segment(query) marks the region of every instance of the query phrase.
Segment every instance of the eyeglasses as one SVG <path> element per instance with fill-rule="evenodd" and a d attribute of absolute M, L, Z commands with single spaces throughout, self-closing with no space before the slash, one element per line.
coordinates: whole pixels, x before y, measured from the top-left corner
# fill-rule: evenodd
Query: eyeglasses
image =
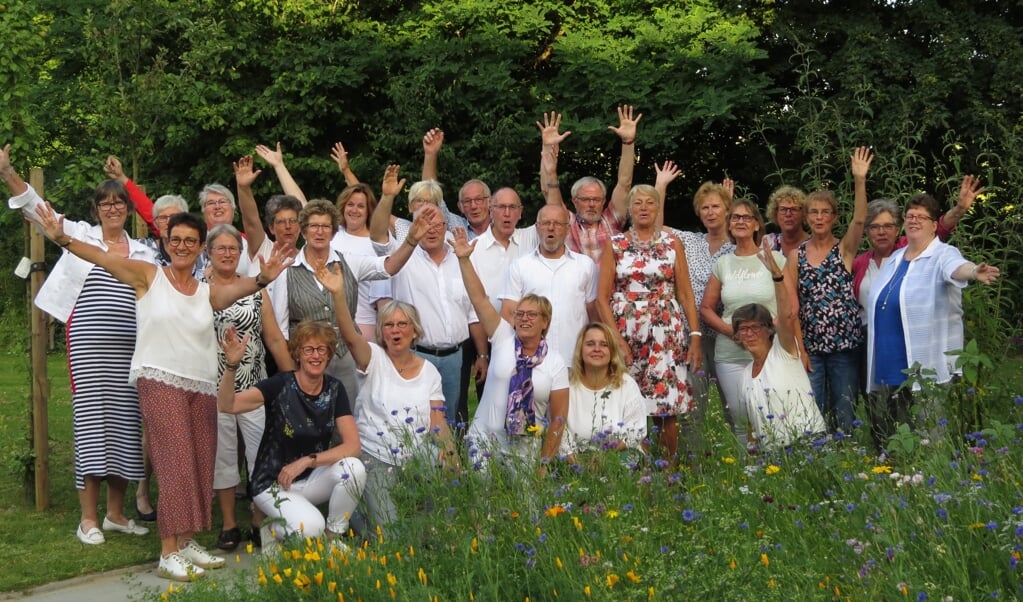
<path fill-rule="evenodd" d="M 867 227 L 868 231 L 873 233 L 886 232 L 893 232 L 897 230 L 898 226 L 893 223 L 888 223 L 884 224 L 872 224 Z"/>
<path fill-rule="evenodd" d="M 299 220 L 296 218 L 284 218 L 280 219 L 276 219 L 272 222 L 276 226 L 282 227 L 285 226 L 293 226 L 298 224 Z"/>
<path fill-rule="evenodd" d="M 428 203 L 432 203 L 432 199 L 426 198 L 416 198 L 410 200 L 409 203 L 410 208 L 414 210 L 423 204 Z"/>
<path fill-rule="evenodd" d="M 532 310 L 526 311 L 520 310 L 516 310 L 513 315 L 515 319 L 520 320 L 533 321 L 539 318 L 541 314 L 539 311 Z"/>
<path fill-rule="evenodd" d="M 545 220 L 543 221 L 539 221 L 535 224 L 541 228 L 563 228 L 568 226 L 568 222 L 563 222 L 551 220 Z"/>
<path fill-rule="evenodd" d="M 176 215 L 176 212 L 175 214 L 167 215 L 162 215 L 154 217 L 154 222 L 160 223 L 161 222 L 167 222 L 174 215 Z"/>
<path fill-rule="evenodd" d="M 230 201 L 225 198 L 217 198 L 215 199 L 210 199 L 205 202 L 204 207 L 216 206 L 225 205 L 229 205 Z"/>
<path fill-rule="evenodd" d="M 826 217 L 831 215 L 835 213 L 835 211 L 831 209 L 812 209 L 807 212 L 810 217 L 814 217 L 821 216 Z"/>
<path fill-rule="evenodd" d="M 741 214 L 733 214 L 730 218 L 730 222 L 738 222 L 749 223 L 755 221 L 755 217 L 751 215 Z"/>
<path fill-rule="evenodd" d="M 330 230 L 334 227 L 330 224 L 320 224 L 307 224 L 306 229 L 310 230 L 319 231 Z"/>
<path fill-rule="evenodd" d="M 121 200 L 116 200 L 112 201 L 104 201 L 97 204 L 97 206 L 100 210 L 108 212 L 115 210 L 119 210 L 124 208 L 128 205 L 125 201 Z"/>
<path fill-rule="evenodd" d="M 793 214 L 802 212 L 802 207 L 798 206 L 782 206 L 777 209 L 778 214 Z"/>
<path fill-rule="evenodd" d="M 604 197 L 575 197 L 574 199 L 577 203 L 590 204 L 598 204 L 604 202 Z"/>
<path fill-rule="evenodd" d="M 492 212 L 514 212 L 519 210 L 523 207 L 517 204 L 513 205 L 494 205 L 490 205 Z"/>
<path fill-rule="evenodd" d="M 464 205 L 478 205 L 483 204 L 489 201 L 490 197 L 486 196 L 482 196 L 478 197 L 466 198 L 460 200 L 460 203 Z"/>
<path fill-rule="evenodd" d="M 381 325 L 382 329 L 393 329 L 395 328 L 400 329 L 404 329 L 408 328 L 412 323 L 408 321 L 403 320 L 401 321 L 393 321 L 385 322 Z"/>
<path fill-rule="evenodd" d="M 302 346 L 300 349 L 301 353 L 306 356 L 311 356 L 315 354 L 320 355 L 325 355 L 329 352 L 327 346 L 322 345 L 320 346 Z"/>
<path fill-rule="evenodd" d="M 741 335 L 749 334 L 754 335 L 758 334 L 764 329 L 764 325 L 759 323 L 752 324 L 742 325 L 736 331 Z"/>
<path fill-rule="evenodd" d="M 190 237 L 186 238 L 176 237 L 177 236 L 167 239 L 167 246 L 172 247 L 178 247 L 182 245 L 190 249 L 195 247 L 200 243 L 199 239 Z"/>
<path fill-rule="evenodd" d="M 917 223 L 929 221 L 936 221 L 930 215 L 926 214 L 905 214 L 905 221 L 908 223 Z"/>
<path fill-rule="evenodd" d="M 219 254 L 233 254 L 240 253 L 241 250 L 240 247 L 234 246 L 230 246 L 220 245 L 212 248 L 212 252 Z"/>

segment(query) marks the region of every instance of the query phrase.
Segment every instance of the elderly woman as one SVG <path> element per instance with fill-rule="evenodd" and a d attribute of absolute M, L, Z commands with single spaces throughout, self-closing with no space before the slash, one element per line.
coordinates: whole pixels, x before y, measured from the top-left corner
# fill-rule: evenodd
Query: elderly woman
<path fill-rule="evenodd" d="M 429 457 L 437 453 L 437 462 L 454 469 L 458 464 L 453 438 L 446 422 L 440 374 L 434 366 L 411 351 L 416 339 L 422 335 L 418 312 L 409 304 L 389 300 L 378 312 L 375 342 L 366 342 L 355 328 L 344 291 L 346 285 L 340 273 L 323 267 L 316 276 L 333 295 L 337 309 L 337 322 L 341 336 L 350 349 L 360 375 L 360 391 L 356 406 L 356 420 L 363 445 L 362 459 L 367 469 L 366 504 L 370 528 L 386 526 L 399 518 L 390 493 L 398 483 L 403 466 L 414 457 Z"/>
<path fill-rule="evenodd" d="M 38 307 L 67 324 L 67 349 L 73 401 L 74 474 L 81 510 L 81 518 L 76 534 L 81 542 L 90 545 L 105 543 L 98 511 L 101 482 L 107 480 L 106 514 L 102 522 L 103 530 L 143 535 L 149 531 L 123 516 L 123 501 L 128 481 L 144 479 L 140 416 L 137 390 L 128 380 L 136 333 L 134 292 L 131 287 L 118 281 L 109 271 L 89 260 L 64 252 L 34 300 Z M 119 182 L 109 179 L 98 186 L 93 196 L 92 211 L 99 225 L 62 220 L 61 235 L 76 236 L 92 249 L 151 265 L 155 258 L 149 249 L 128 237 L 124 227 L 130 208 L 127 192 Z M 26 218 L 33 219 L 46 205 L 32 188 L 25 183 L 11 167 L 8 144 L 0 152 L 0 175 L 13 195 L 8 204 L 13 209 L 20 209 Z"/>
<path fill-rule="evenodd" d="M 621 349 L 617 343 L 618 335 L 605 324 L 595 322 L 589 324 L 580 332 L 569 373 L 570 388 L 567 430 L 562 447 L 567 452 L 569 462 L 585 462 L 585 457 L 600 458 L 601 452 L 630 450 L 641 453 L 647 432 L 647 403 L 634 379 L 628 374 Z"/>
<path fill-rule="evenodd" d="M 734 251 L 721 257 L 715 264 L 700 309 L 701 316 L 707 325 L 718 333 L 715 344 L 715 369 L 718 376 L 718 386 L 727 410 L 726 418 L 740 442 L 746 442 L 748 419 L 745 405 L 740 402 L 740 388 L 743 371 L 752 358 L 749 353 L 735 342 L 731 316 L 739 307 L 753 303 L 766 307 L 773 317 L 779 314 L 779 308 L 787 312 L 789 308 L 777 307 L 771 274 L 756 257 L 763 235 L 764 223 L 758 207 L 750 200 L 736 198 L 728 214 L 729 234 L 736 246 Z M 775 262 L 784 266 L 785 257 L 773 250 Z M 722 314 L 718 314 L 718 305 L 722 306 Z"/>
<path fill-rule="evenodd" d="M 852 265 L 861 242 L 867 205 L 866 178 L 873 156 L 867 147 L 856 148 L 851 158 L 851 169 L 854 180 L 854 203 L 853 214 L 844 236 L 839 240 L 833 232 L 838 216 L 838 203 L 831 191 L 815 191 L 806 198 L 807 220 L 811 230 L 811 237 L 790 254 L 786 266 L 790 291 L 798 300 L 799 317 L 805 346 L 812 368 L 810 378 L 817 404 L 823 415 L 835 426 L 846 433 L 851 433 L 859 372 L 860 348 L 863 342 L 859 316 L 859 307 L 854 295 Z"/>
<path fill-rule="evenodd" d="M 732 315 L 731 319 L 735 340 L 752 355 L 752 360 L 743 371 L 739 391 L 739 402 L 745 406 L 755 439 L 767 447 L 784 447 L 800 436 L 826 432 L 826 424 L 813 399 L 809 379 L 798 356 L 799 348 L 795 317 L 792 312 L 782 311 L 775 321 L 769 309 L 759 304 L 750 304 L 738 308 Z M 783 273 L 768 240 L 764 239 L 762 252 L 757 256 L 772 277 L 777 307 L 783 308 L 790 305 Z"/>
<path fill-rule="evenodd" d="M 774 251 L 779 251 L 786 257 L 801 244 L 808 240 L 809 236 L 804 229 L 805 222 L 804 218 L 806 207 L 806 194 L 801 190 L 792 186 L 785 185 L 778 188 L 770 194 L 766 212 L 768 221 L 777 224 L 781 231 L 765 235 Z"/>
<path fill-rule="evenodd" d="M 150 453 L 161 492 L 158 503 L 158 525 L 161 541 L 160 576 L 185 582 L 204 574 L 204 569 L 222 567 L 225 559 L 210 554 L 193 539 L 194 532 L 211 528 L 211 507 L 216 435 L 216 342 L 213 313 L 266 286 L 291 262 L 282 248 L 277 248 L 269 261 L 261 262 L 260 276 L 238 278 L 235 282 L 220 285 L 196 281 L 192 272 L 197 257 L 205 249 L 206 229 L 201 221 L 190 214 L 178 214 L 169 221 L 167 245 L 172 251 L 170 266 L 163 267 L 123 257 L 84 243 L 64 231 L 60 220 L 45 203 L 37 209 L 37 218 L 46 235 L 68 251 L 109 271 L 113 277 L 133 288 L 136 297 L 138 332 L 128 380 L 137 385 L 141 410 L 149 438 Z"/>
<path fill-rule="evenodd" d="M 292 371 L 294 367 L 285 339 L 276 322 L 268 296 L 263 290 L 239 299 L 228 308 L 214 312 L 214 319 L 218 340 L 223 340 L 229 327 L 243 336 L 247 335 L 246 350 L 235 371 L 234 383 L 238 391 L 244 390 L 267 378 L 265 356 L 268 348 L 281 371 Z M 238 413 L 218 412 L 217 452 L 215 462 L 213 487 L 220 505 L 223 521 L 216 547 L 226 551 L 233 551 L 242 540 L 235 511 L 235 490 L 240 481 L 238 461 L 238 431 L 244 439 L 248 474 L 252 474 L 264 429 L 265 409 L 261 406 L 250 411 Z M 209 232 L 207 240 L 212 271 L 206 281 L 216 286 L 232 284 L 238 280 L 237 267 L 242 250 L 241 235 L 232 225 L 218 225 Z M 222 350 L 218 355 L 218 373 L 222 376 L 228 363 Z"/>
<path fill-rule="evenodd" d="M 904 214 L 907 246 L 895 251 L 871 285 L 867 306 L 868 332 L 868 386 L 879 395 L 873 428 L 876 442 L 885 442 L 894 430 L 895 420 L 908 423 L 908 408 L 911 401 L 911 389 L 902 386 L 908 378 L 906 371 L 918 363 L 921 372 L 914 376 L 930 378 L 939 384 L 948 383 L 957 371 L 954 359 L 945 352 L 964 347 L 963 332 L 962 288 L 974 280 L 989 285 L 1000 276 L 999 268 L 984 263 L 976 264 L 965 259 L 957 248 L 941 242 L 937 235 L 940 210 L 937 202 L 931 195 L 919 194 L 908 200 Z"/>
<path fill-rule="evenodd" d="M 250 335 L 240 337 L 234 327 L 228 327 L 221 345 L 226 361 L 218 392 L 218 408 L 225 413 L 247 413 L 264 407 L 266 420 L 251 477 L 253 500 L 258 509 L 267 516 L 283 520 L 284 528 L 279 530 L 265 524 L 261 530 L 264 551 L 290 534 L 333 539 L 346 533 L 366 483 L 366 470 L 359 458 L 361 447 L 358 429 L 342 384 L 325 371 L 337 345 L 337 338 L 333 328 L 321 322 L 306 321 L 298 325 L 288 343 L 290 354 L 298 368 L 293 371 L 283 371 L 250 387 L 236 392 L 236 373 L 246 353 Z M 329 507 L 326 518 L 316 507 L 325 501 Z M 335 436 L 341 442 L 334 446 Z"/>
<path fill-rule="evenodd" d="M 490 366 L 482 397 L 469 427 L 470 456 L 481 465 L 488 452 L 495 449 L 506 456 L 515 456 L 529 465 L 539 462 L 541 475 L 546 472 L 545 465 L 557 456 L 565 428 L 569 402 L 567 366 L 557 352 L 549 349 L 546 334 L 550 324 L 552 308 L 548 298 L 532 294 L 524 295 L 515 306 L 514 325 L 504 320 L 490 302 L 486 292 L 470 260 L 472 248 L 463 229 L 455 229 L 453 247 L 459 262 L 464 285 L 492 347 Z"/>
<path fill-rule="evenodd" d="M 346 256 L 359 255 L 372 257 L 376 256 L 370 236 L 369 221 L 377 205 L 377 200 L 371 188 L 364 183 L 357 183 L 346 188 L 338 195 L 337 204 L 340 216 L 339 222 L 340 227 L 331 244 L 332 248 Z M 358 289 L 358 303 L 354 319 L 366 341 L 373 340 L 376 321 L 377 305 L 391 297 L 391 288 L 388 280 L 360 281 Z"/>
<path fill-rule="evenodd" d="M 660 194 L 650 185 L 637 185 L 630 190 L 627 199 L 632 226 L 628 231 L 611 236 L 601 257 L 597 309 L 602 321 L 620 333 L 620 341 L 629 370 L 647 400 L 663 446 L 670 458 L 678 453 L 678 416 L 684 417 L 695 406 L 686 370 L 697 371 L 701 362 L 700 330 L 692 330 L 687 333 L 682 316 L 684 311 L 688 325 L 700 324 L 690 281 L 686 256 L 678 239 L 657 228 L 656 223 L 661 207 Z"/>

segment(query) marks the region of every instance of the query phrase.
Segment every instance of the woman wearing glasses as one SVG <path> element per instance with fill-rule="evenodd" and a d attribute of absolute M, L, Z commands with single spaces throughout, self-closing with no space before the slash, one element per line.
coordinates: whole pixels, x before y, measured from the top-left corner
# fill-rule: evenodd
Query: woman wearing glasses
<path fill-rule="evenodd" d="M 751 354 L 752 360 L 743 370 L 739 389 L 739 401 L 746 409 L 754 437 L 766 447 L 775 448 L 787 446 L 799 437 L 826 432 L 826 424 L 812 397 L 810 382 L 799 356 L 797 321 L 793 312 L 782 310 L 774 320 L 769 309 L 760 304 L 749 304 L 738 308 L 732 315 L 731 322 L 735 341 Z M 772 278 L 776 306 L 783 308 L 790 306 L 784 275 L 776 259 L 779 255 L 772 251 L 770 242 L 764 239 L 757 257 Z"/>
<path fill-rule="evenodd" d="M 213 312 L 218 341 L 223 340 L 228 328 L 233 328 L 242 336 L 249 335 L 245 351 L 235 371 L 235 386 L 237 390 L 244 390 L 267 378 L 265 358 L 266 350 L 270 351 L 279 370 L 292 371 L 294 367 L 285 339 L 278 326 L 267 293 L 263 290 L 241 298 L 227 308 Z M 265 412 L 262 406 L 248 412 L 236 413 L 218 412 L 217 450 L 215 462 L 213 487 L 221 509 L 223 522 L 216 546 L 225 551 L 233 551 L 241 541 L 235 510 L 235 490 L 240 481 L 238 461 L 238 432 L 240 431 L 245 444 L 245 454 L 250 481 L 265 424 Z M 208 234 L 207 243 L 211 272 L 206 281 L 214 285 L 227 285 L 238 281 L 237 268 L 243 248 L 240 233 L 231 225 L 222 224 L 214 227 Z M 218 355 L 218 374 L 223 375 L 227 362 L 222 350 Z"/>
<path fill-rule="evenodd" d="M 853 214 L 845 234 L 841 240 L 832 233 L 838 218 L 838 203 L 831 191 L 816 191 L 807 196 L 807 219 L 812 236 L 789 255 L 786 267 L 790 297 L 798 298 L 799 318 L 805 346 L 811 365 L 810 380 L 818 407 L 831 425 L 846 433 L 851 433 L 859 372 L 860 348 L 863 342 L 857 301 L 854 295 L 852 265 L 862 239 L 866 210 L 866 178 L 873 155 L 868 147 L 858 147 L 851 157 L 851 169 L 854 180 L 854 203 Z"/>
<path fill-rule="evenodd" d="M 224 559 L 211 554 L 193 540 L 194 532 L 211 528 L 211 509 L 216 433 L 217 344 L 212 313 L 266 286 L 291 263 L 282 246 L 275 248 L 269 260 L 260 260 L 260 276 L 239 278 L 225 285 L 196 281 L 192 272 L 196 259 L 205 248 L 206 228 L 202 221 L 189 213 L 174 215 L 169 222 L 167 245 L 171 255 L 171 265 L 162 267 L 124 257 L 87 244 L 65 232 L 60 218 L 44 203 L 37 208 L 37 220 L 47 236 L 74 255 L 105 268 L 116 279 L 132 287 L 136 299 L 137 337 L 128 380 L 137 385 L 142 416 L 146 426 L 152 463 L 160 488 L 157 523 L 161 538 L 160 576 L 185 582 L 204 574 L 204 569 L 222 567 Z"/>
<path fill-rule="evenodd" d="M 545 473 L 547 463 L 561 455 L 561 442 L 566 426 L 569 401 L 568 369 L 562 357 L 549 346 L 546 336 L 551 321 L 552 307 L 547 297 L 530 294 L 523 296 L 517 303 L 513 314 L 514 324 L 505 321 L 487 298 L 487 294 L 470 260 L 473 246 L 468 243 L 465 229 L 455 229 L 453 247 L 458 260 L 465 288 L 492 347 L 490 363 L 482 397 L 469 427 L 469 456 L 475 467 L 483 467 L 493 451 L 524 461 L 526 466 L 540 465 L 541 474 Z"/>
<path fill-rule="evenodd" d="M 743 372 L 752 359 L 750 353 L 737 344 L 731 318 L 738 308 L 748 304 L 758 304 L 766 308 L 772 317 L 779 314 L 771 274 L 757 257 L 764 230 L 764 222 L 758 207 L 748 199 L 735 199 L 727 216 L 729 237 L 735 244 L 735 251 L 719 258 L 715 264 L 699 311 L 705 323 L 721 335 L 716 337 L 714 357 L 719 389 L 727 409 L 727 419 L 740 444 L 749 444 L 748 434 L 749 420 L 745 406 L 740 399 L 740 386 Z M 772 251 L 776 263 L 784 266 L 785 258 L 778 251 Z M 716 311 L 719 305 L 723 308 L 720 316 Z"/>
<path fill-rule="evenodd" d="M 37 306 L 67 325 L 67 350 L 73 401 L 74 474 L 81 510 L 81 518 L 76 535 L 81 542 L 88 545 L 105 543 L 103 530 L 143 535 L 149 531 L 123 516 L 123 501 L 128 481 L 144 479 L 138 392 L 128 378 L 136 337 L 135 294 L 131 287 L 119 281 L 104 268 L 70 253 L 63 253 L 34 300 Z M 117 180 L 106 180 L 96 188 L 91 209 L 99 225 L 60 219 L 63 226 L 62 235 L 75 236 L 85 245 L 117 256 L 151 264 L 155 257 L 150 250 L 128 236 L 123 227 L 131 210 L 127 191 Z M 26 218 L 33 219 L 45 203 L 18 175 L 10 165 L 9 145 L 0 150 L 0 174 L 12 195 L 8 206 L 22 211 Z M 107 480 L 106 514 L 101 524 L 98 512 L 100 483 Z"/>
<path fill-rule="evenodd" d="M 872 283 L 866 307 L 868 323 L 867 381 L 870 389 L 878 394 L 872 409 L 873 431 L 876 443 L 883 445 L 892 433 L 896 422 L 909 422 L 910 391 L 901 387 L 906 381 L 908 368 L 918 363 L 922 372 L 932 370 L 931 378 L 940 384 L 949 382 L 957 371 L 953 359 L 945 352 L 963 347 L 962 288 L 974 280 L 989 285 L 1000 276 L 999 268 L 982 263 L 975 264 L 965 259 L 958 249 L 940 241 L 938 236 L 939 208 L 937 201 L 929 195 L 919 193 L 907 202 L 905 213 L 906 246 L 893 252 Z"/>

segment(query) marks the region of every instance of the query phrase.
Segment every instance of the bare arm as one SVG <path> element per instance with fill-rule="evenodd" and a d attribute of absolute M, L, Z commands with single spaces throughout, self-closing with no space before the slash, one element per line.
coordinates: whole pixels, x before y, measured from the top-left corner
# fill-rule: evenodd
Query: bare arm
<path fill-rule="evenodd" d="M 398 273 L 411 257 L 412 253 L 420 240 L 435 221 L 443 220 L 439 209 L 432 205 L 426 205 L 417 211 L 406 238 L 391 255 L 387 256 L 384 263 L 385 270 L 392 276 Z"/>
<path fill-rule="evenodd" d="M 322 266 L 315 273 L 316 278 L 331 294 L 333 300 L 336 320 L 342 340 L 348 346 L 356 365 L 359 370 L 365 370 L 371 358 L 371 348 L 369 344 L 362 336 L 353 322 L 344 291 L 344 280 L 339 266 Z"/>
<path fill-rule="evenodd" d="M 383 180 L 380 198 L 370 220 L 370 237 L 373 242 L 384 244 L 388 242 L 391 222 L 394 198 L 403 188 L 406 182 L 404 178 L 399 181 L 398 176 L 400 169 L 400 165 L 393 164 L 387 166 Z"/>
<path fill-rule="evenodd" d="M 687 321 L 690 326 L 690 335 L 691 339 L 688 352 L 688 363 L 691 371 L 695 371 L 699 369 L 702 362 L 702 347 L 700 343 L 703 334 L 699 331 L 699 314 L 695 302 L 695 297 L 692 287 L 688 268 L 688 264 L 683 247 L 677 238 L 672 237 L 672 243 L 675 249 L 676 256 L 675 261 L 674 279 L 676 298 L 686 316 Z"/>
<path fill-rule="evenodd" d="M 642 119 L 642 114 L 634 114 L 634 108 L 630 105 L 620 105 L 618 109 L 619 127 L 609 126 L 609 129 L 617 134 L 621 140 L 622 147 L 618 170 L 618 177 L 616 185 L 611 194 L 611 205 L 617 217 L 627 215 L 626 199 L 632 186 L 635 159 L 635 144 L 638 122 Z"/>
<path fill-rule="evenodd" d="M 852 263 L 857 253 L 862 240 L 867 210 L 867 202 L 866 179 L 869 167 L 874 158 L 869 147 L 858 147 L 851 158 L 851 169 L 854 179 L 854 208 L 853 215 L 846 233 L 842 239 L 842 257 L 848 271 L 852 272 Z"/>
<path fill-rule="evenodd" d="M 667 200 L 667 186 L 676 179 L 682 170 L 672 161 L 666 160 L 661 167 L 654 163 L 656 175 L 655 180 L 655 189 L 660 196 L 660 202 L 654 228 L 659 231 L 664 225 L 664 220 L 665 208 Z"/>
<path fill-rule="evenodd" d="M 257 154 L 265 161 L 272 166 L 285 194 L 294 196 L 300 201 L 303 207 L 307 202 L 306 197 L 291 175 L 285 165 L 281 148 L 281 144 L 278 140 L 275 151 L 264 145 L 257 145 L 255 149 Z"/>
<path fill-rule="evenodd" d="M 348 155 L 341 142 L 336 142 L 333 147 L 331 153 L 331 157 L 337 165 L 339 170 L 343 175 L 345 179 L 346 185 L 350 186 L 360 183 L 358 178 L 351 169 L 349 164 Z"/>
<path fill-rule="evenodd" d="M 28 188 L 27 184 L 22 179 L 13 168 L 10 162 L 10 144 L 6 144 L 0 151 L 0 175 L 12 196 L 17 196 L 24 193 Z"/>
<path fill-rule="evenodd" d="M 423 144 L 424 156 L 422 170 L 422 180 L 431 180 L 438 181 L 438 157 L 443 144 L 444 134 L 440 128 L 434 128 L 426 132 L 423 138 Z"/>
<path fill-rule="evenodd" d="M 970 262 L 966 262 L 958 267 L 953 273 L 951 277 L 956 280 L 962 282 L 970 282 L 977 281 L 983 284 L 988 285 L 992 283 L 1000 276 L 1000 269 L 985 263 L 977 264 Z"/>
<path fill-rule="evenodd" d="M 243 337 L 239 337 L 235 326 L 229 326 L 220 345 L 225 354 L 226 366 L 219 383 L 217 399 L 218 409 L 223 412 L 233 414 L 243 413 L 259 408 L 265 401 L 262 393 L 258 388 L 252 387 L 236 393 L 235 388 L 235 382 L 236 372 L 250 338 L 248 334 Z"/>
<path fill-rule="evenodd" d="M 457 228 L 453 231 L 454 239 L 452 247 L 455 254 L 458 259 L 461 275 L 469 298 L 476 312 L 482 332 L 486 338 L 491 338 L 503 319 L 490 302 L 484 287 L 471 261 L 471 253 L 475 246 L 475 240 L 472 244 L 467 241 L 467 232 L 462 228 Z M 477 349 L 484 349 L 487 347 L 477 345 Z"/>
<path fill-rule="evenodd" d="M 243 230 L 247 234 L 248 242 L 249 259 L 254 258 L 266 237 L 263 226 L 260 220 L 258 207 L 251 187 L 262 171 L 253 169 L 253 160 L 252 155 L 242 157 L 233 164 L 236 180 L 238 196 L 238 208 L 242 218 Z"/>
<path fill-rule="evenodd" d="M 430 400 L 430 433 L 438 445 L 439 451 L 438 459 L 440 464 L 451 470 L 457 470 L 459 466 L 459 459 L 453 436 L 446 420 L 446 414 L 445 403 L 439 400 Z"/>
<path fill-rule="evenodd" d="M 259 276 L 253 277 L 240 277 L 228 284 L 210 286 L 210 302 L 214 310 L 220 310 L 230 306 L 239 299 L 264 288 L 282 273 L 291 265 L 296 254 L 297 250 L 278 241 L 274 246 L 269 259 L 265 259 L 261 256 L 257 256 L 260 266 Z"/>
<path fill-rule="evenodd" d="M 597 297 L 594 303 L 599 320 L 608 326 L 618 337 L 618 343 L 622 351 L 624 360 L 627 366 L 632 363 L 632 356 L 630 347 L 619 330 L 611 308 L 610 300 L 613 293 L 616 273 L 616 262 L 611 243 L 607 241 L 602 252 L 598 274 Z"/>
<path fill-rule="evenodd" d="M 541 463 L 544 464 L 557 457 L 564 431 L 569 407 L 569 392 L 567 388 L 551 391 L 549 401 L 549 424 L 541 448 Z"/>
<path fill-rule="evenodd" d="M 765 237 L 762 241 L 762 249 L 757 256 L 770 273 L 774 282 L 775 293 L 778 310 L 778 316 L 776 322 L 776 333 L 784 350 L 791 355 L 796 355 L 799 350 L 796 337 L 796 319 L 790 312 L 786 312 L 783 308 L 790 307 L 791 303 L 789 299 L 789 287 L 785 280 L 788 275 L 776 262 L 769 242 Z"/>
<path fill-rule="evenodd" d="M 264 342 L 266 348 L 272 355 L 279 371 L 292 371 L 296 369 L 293 359 L 288 351 L 287 342 L 276 320 L 269 294 L 263 289 L 262 294 L 261 316 Z"/>
<path fill-rule="evenodd" d="M 975 176 L 967 174 L 963 178 L 956 206 L 941 216 L 939 220 L 940 230 L 950 233 L 954 230 L 961 218 L 969 211 L 977 196 L 983 193 L 985 188 L 980 185 L 980 180 Z M 947 238 L 947 234 L 943 239 Z"/>
<path fill-rule="evenodd" d="M 489 364 L 488 358 L 484 357 L 487 353 L 487 346 L 488 336 L 481 322 L 472 322 L 469 326 L 470 337 L 477 353 L 477 357 L 472 368 L 472 374 L 478 384 L 485 381 Z"/>
<path fill-rule="evenodd" d="M 712 274 L 709 280 L 699 309 L 699 313 L 705 324 L 722 335 L 730 338 L 734 335 L 731 325 L 724 321 L 721 316 L 717 314 L 717 307 L 721 300 L 721 295 L 722 285 L 717 276 Z"/>

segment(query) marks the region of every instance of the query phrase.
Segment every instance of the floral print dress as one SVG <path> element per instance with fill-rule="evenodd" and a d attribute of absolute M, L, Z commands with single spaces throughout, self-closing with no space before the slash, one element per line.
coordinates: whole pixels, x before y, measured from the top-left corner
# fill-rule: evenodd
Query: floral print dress
<path fill-rule="evenodd" d="M 625 234 L 613 235 L 611 242 L 616 264 L 615 283 L 611 299 L 611 308 L 617 326 L 630 348 L 633 359 L 628 371 L 638 384 L 653 416 L 666 416 L 684 414 L 694 407 L 692 391 L 687 379 L 686 359 L 687 345 L 681 308 L 676 298 L 674 269 L 676 253 L 672 237 L 658 232 L 650 242 L 636 241 Z"/>

